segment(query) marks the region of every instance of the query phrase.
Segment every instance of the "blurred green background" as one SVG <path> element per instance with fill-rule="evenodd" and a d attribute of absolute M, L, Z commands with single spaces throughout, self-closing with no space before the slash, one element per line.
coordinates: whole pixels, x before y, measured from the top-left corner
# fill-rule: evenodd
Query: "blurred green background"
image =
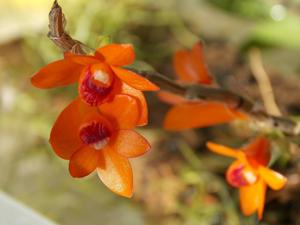
<path fill-rule="evenodd" d="M 48 143 L 48 137 L 52 124 L 59 113 L 77 93 L 75 86 L 50 90 L 39 90 L 31 86 L 29 80 L 33 73 L 47 63 L 62 57 L 61 51 L 47 38 L 48 26 L 48 13 L 53 2 L 48 0 L 0 0 L 0 189 L 23 202 L 57 223 L 64 225 L 94 225 L 98 224 L 113 225 L 149 225 L 153 224 L 170 225 L 250 225 L 258 224 L 265 225 L 300 224 L 300 162 L 300 149 L 296 146 L 291 146 L 284 137 L 274 136 L 273 157 L 273 167 L 290 178 L 286 188 L 280 192 L 268 192 L 267 204 L 263 222 L 258 222 L 255 216 L 245 218 L 239 211 L 237 191 L 231 188 L 225 183 L 224 174 L 230 160 L 209 153 L 205 148 L 205 141 L 212 140 L 233 146 L 239 146 L 250 137 L 255 135 L 255 131 L 246 124 L 237 123 L 179 133 L 169 133 L 161 129 L 162 120 L 168 106 L 158 100 L 154 94 L 148 94 L 150 117 L 150 125 L 140 130 L 152 143 L 152 151 L 137 159 L 132 160 L 135 179 L 135 194 L 133 199 L 125 199 L 115 195 L 103 186 L 96 176 L 92 175 L 84 179 L 74 179 L 69 176 L 67 162 L 55 156 Z M 177 49 L 190 47 L 201 38 L 204 42 L 206 59 L 210 69 L 221 85 L 260 102 L 260 95 L 255 81 L 249 68 L 249 50 L 254 47 L 260 47 L 265 68 L 271 78 L 277 102 L 284 114 L 296 116 L 300 114 L 300 0 L 165 0 L 161 1 L 145 0 L 59 0 L 68 21 L 67 30 L 77 39 L 95 48 L 109 39 L 115 42 L 133 43 L 137 54 L 136 67 L 144 69 L 154 69 L 173 78 L 172 55 Z"/>

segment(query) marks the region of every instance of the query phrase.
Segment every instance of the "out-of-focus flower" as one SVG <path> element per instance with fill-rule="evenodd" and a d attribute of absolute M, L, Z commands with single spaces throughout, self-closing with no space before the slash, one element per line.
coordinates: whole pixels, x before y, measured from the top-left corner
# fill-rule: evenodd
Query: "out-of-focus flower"
<path fill-rule="evenodd" d="M 105 103 L 97 107 L 92 107 L 82 102 L 80 98 L 75 99 L 70 105 L 65 108 L 56 121 L 52 129 L 50 137 L 50 142 L 56 154 L 60 157 L 69 161 L 69 168 L 70 174 L 74 177 L 84 177 L 96 170 L 101 180 L 109 189 L 118 194 L 127 197 L 132 196 L 133 188 L 133 178 L 131 166 L 128 158 L 140 156 L 150 149 L 149 143 L 139 134 L 133 130 L 140 119 L 140 113 L 137 99 L 128 95 L 116 95 L 113 101 Z"/>
<path fill-rule="evenodd" d="M 247 119 L 246 115 L 229 107 L 225 103 L 206 101 L 202 101 L 188 100 L 172 93 L 160 91 L 159 96 L 161 100 L 170 104 L 174 105 L 166 115 L 164 123 L 164 128 L 177 131 L 194 128 L 210 126 L 238 119 Z M 185 50 L 181 50 L 176 52 L 173 59 L 173 64 L 178 78 L 178 82 L 184 84 L 189 84 L 196 83 L 204 85 L 213 85 L 213 80 L 207 68 L 204 60 L 202 43 L 198 42 L 193 47 L 191 51 Z"/>
<path fill-rule="evenodd" d="M 159 89 L 158 87 L 146 79 L 131 71 L 121 68 L 123 66 L 131 64 L 135 58 L 135 54 L 132 45 L 128 44 L 110 44 L 96 50 L 95 55 L 75 55 L 69 52 L 65 53 L 64 59 L 56 61 L 47 65 L 41 69 L 32 77 L 31 81 L 33 85 L 39 88 L 51 88 L 68 85 L 77 82 L 79 83 L 78 88 L 80 98 L 87 104 L 91 106 L 97 106 L 103 103 L 108 102 L 113 100 L 114 96 L 121 93 L 133 96 L 138 99 L 138 106 L 142 112 L 138 125 L 143 125 L 147 124 L 147 105 L 143 93 L 140 91 L 154 91 Z"/>
<path fill-rule="evenodd" d="M 197 42 L 190 51 L 188 50 L 180 50 L 175 53 L 173 59 L 173 63 L 175 70 L 176 73 L 180 82 L 189 83 L 198 83 L 203 84 L 210 85 L 213 83 L 213 79 L 209 72 L 205 63 L 203 52 L 203 46 L 201 42 Z"/>
<path fill-rule="evenodd" d="M 248 216 L 256 212 L 257 212 L 259 220 L 262 218 L 264 208 L 266 187 L 269 186 L 271 189 L 276 190 L 283 188 L 287 180 L 284 176 L 268 168 L 267 165 L 270 159 L 269 142 L 265 137 L 258 137 L 243 148 L 235 150 L 224 146 L 209 142 L 207 143 L 207 147 L 213 152 L 236 159 L 230 166 L 227 171 L 226 176 L 227 182 L 232 186 L 239 189 L 241 209 L 244 215 Z"/>

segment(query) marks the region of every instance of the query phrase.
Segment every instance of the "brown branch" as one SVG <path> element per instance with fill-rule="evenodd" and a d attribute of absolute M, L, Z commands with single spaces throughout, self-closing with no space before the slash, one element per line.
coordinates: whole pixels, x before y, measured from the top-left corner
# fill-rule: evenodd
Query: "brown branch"
<path fill-rule="evenodd" d="M 167 78 L 163 75 L 153 71 L 139 71 L 134 69 L 130 69 L 133 71 L 146 78 L 161 87 L 161 89 L 180 95 L 188 99 L 193 100 L 203 100 L 216 101 L 221 102 L 226 104 L 230 107 L 247 113 L 252 118 L 256 125 L 262 128 L 267 129 L 275 129 L 280 131 L 289 136 L 300 136 L 300 125 L 294 121 L 288 118 L 270 115 L 263 110 L 257 109 L 257 105 L 248 99 L 245 98 L 225 89 L 219 88 L 208 87 L 203 85 L 196 85 L 183 86 Z"/>
<path fill-rule="evenodd" d="M 284 117 L 270 115 L 264 111 L 257 108 L 256 104 L 249 100 L 230 91 L 220 88 L 209 87 L 202 85 L 181 85 L 168 78 L 165 76 L 154 71 L 139 71 L 132 68 L 127 68 L 146 78 L 157 85 L 162 89 L 184 97 L 190 100 L 205 100 L 216 101 L 224 103 L 230 107 L 247 113 L 259 127 L 278 130 L 289 136 L 300 136 L 300 125 L 294 121 Z M 86 54 L 82 47 L 82 43 L 73 39 L 70 35 L 65 32 L 65 27 L 66 21 L 61 8 L 55 0 L 49 15 L 49 28 L 50 30 L 48 36 L 62 51 L 70 51 L 76 54 Z"/>

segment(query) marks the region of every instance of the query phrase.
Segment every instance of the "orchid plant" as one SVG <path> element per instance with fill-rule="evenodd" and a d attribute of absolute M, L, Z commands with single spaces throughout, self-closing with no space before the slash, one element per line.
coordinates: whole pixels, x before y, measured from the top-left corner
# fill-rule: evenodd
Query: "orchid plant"
<path fill-rule="evenodd" d="M 103 183 L 112 191 L 122 196 L 131 197 L 133 193 L 133 174 L 129 159 L 135 157 L 140 157 L 150 149 L 150 143 L 134 129 L 148 124 L 148 107 L 143 91 L 157 91 L 163 89 L 158 94 L 159 98 L 172 106 L 166 115 L 163 126 L 166 130 L 175 131 L 212 126 L 237 120 L 250 121 L 262 114 L 268 120 L 278 122 L 277 126 L 285 122 L 279 118 L 253 111 L 251 103 L 238 96 L 220 89 L 205 63 L 202 42 L 195 43 L 191 50 L 183 49 L 175 52 L 173 59 L 173 66 L 177 76 L 176 82 L 170 81 L 160 75 L 136 71 L 124 66 L 132 64 L 135 58 L 134 47 L 130 44 L 109 44 L 96 49 L 95 53 L 90 55 L 84 54 L 79 42 L 72 39 L 63 39 L 66 35 L 60 34 L 61 38 L 58 43 L 57 39 L 52 38 L 59 47 L 71 41 L 73 45 L 69 48 L 65 46 L 63 59 L 48 64 L 35 73 L 31 79 L 32 84 L 38 88 L 46 89 L 69 85 L 74 83 L 78 83 L 78 96 L 61 112 L 52 128 L 50 136 L 50 143 L 57 156 L 69 161 L 69 171 L 72 176 L 77 178 L 84 177 L 95 171 Z M 236 150 L 211 142 L 207 143 L 208 150 L 235 159 L 226 172 L 226 180 L 233 187 L 239 189 L 241 211 L 247 216 L 257 212 L 258 218 L 262 219 L 265 200 L 266 187 L 276 190 L 282 189 L 288 180 L 284 176 L 270 169 L 268 165 L 271 153 L 270 142 L 266 136 L 261 135 L 257 137 L 249 144 Z M 186 94 L 193 85 L 198 87 L 198 92 L 195 98 L 187 98 Z M 59 6 L 55 0 L 52 10 L 58 10 L 58 19 L 63 17 Z M 233 107 L 227 100 L 239 103 Z M 52 29 L 50 37 L 55 33 Z M 208 98 L 200 97 L 206 94 Z"/>

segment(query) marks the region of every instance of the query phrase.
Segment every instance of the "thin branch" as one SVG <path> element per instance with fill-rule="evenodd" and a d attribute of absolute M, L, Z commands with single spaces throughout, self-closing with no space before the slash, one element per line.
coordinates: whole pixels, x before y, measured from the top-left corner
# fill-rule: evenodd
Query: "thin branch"
<path fill-rule="evenodd" d="M 261 53 L 260 53 L 259 49 L 256 48 L 252 48 L 249 53 L 250 67 L 254 76 L 257 81 L 263 100 L 265 107 L 266 111 L 271 114 L 274 115 L 278 116 L 282 115 L 275 101 L 275 99 L 270 80 L 269 79 L 268 75 L 265 70 L 262 63 Z"/>
<path fill-rule="evenodd" d="M 161 74 L 154 71 L 139 71 L 132 68 L 127 68 L 146 78 L 157 85 L 163 90 L 171 92 L 190 100 L 203 100 L 216 101 L 224 103 L 230 107 L 247 113 L 259 127 L 278 130 L 289 136 L 300 136 L 300 125 L 294 121 L 284 117 L 270 115 L 264 111 L 257 109 L 257 106 L 251 101 L 228 90 L 220 88 L 209 87 L 202 85 L 181 85 Z M 66 21 L 61 8 L 55 0 L 49 15 L 49 28 L 50 30 L 48 36 L 62 51 L 70 51 L 76 54 L 86 54 L 82 47 L 84 45 L 80 42 L 73 39 L 70 35 L 65 32 L 65 27 Z"/>
<path fill-rule="evenodd" d="M 226 104 L 230 107 L 245 112 L 252 118 L 254 123 L 261 128 L 266 129 L 274 129 L 279 130 L 286 135 L 291 136 L 300 136 L 300 124 L 299 124 L 292 120 L 284 117 L 270 115 L 263 110 L 257 109 L 257 105 L 250 100 L 245 98 L 225 89 L 219 88 L 208 87 L 203 85 L 196 85 L 183 86 L 169 79 L 165 76 L 154 71 L 139 71 L 134 69 L 130 69 L 133 71 L 146 78 L 161 87 L 161 89 L 180 95 L 190 100 L 203 100 L 216 101 L 221 102 Z"/>

